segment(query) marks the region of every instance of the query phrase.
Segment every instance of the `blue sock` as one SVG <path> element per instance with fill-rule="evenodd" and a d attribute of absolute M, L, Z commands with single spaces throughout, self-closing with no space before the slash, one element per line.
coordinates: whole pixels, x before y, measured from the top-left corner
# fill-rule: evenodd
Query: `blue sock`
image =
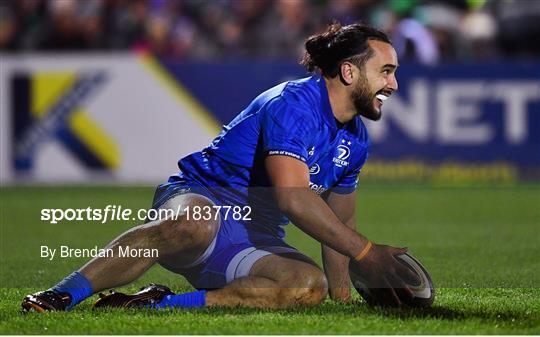
<path fill-rule="evenodd" d="M 74 272 L 63 279 L 63 280 L 53 287 L 48 290 L 58 293 L 67 293 L 71 295 L 71 303 L 68 305 L 67 310 L 71 310 L 75 305 L 87 298 L 91 296 L 93 292 L 91 285 L 88 279 L 84 276 L 78 272 Z"/>
<path fill-rule="evenodd" d="M 173 295 L 168 295 L 164 297 L 162 301 L 154 305 L 154 308 L 171 308 L 175 307 L 186 308 L 194 308 L 201 307 L 205 306 L 206 302 L 206 291 L 197 291 L 188 293 Z"/>

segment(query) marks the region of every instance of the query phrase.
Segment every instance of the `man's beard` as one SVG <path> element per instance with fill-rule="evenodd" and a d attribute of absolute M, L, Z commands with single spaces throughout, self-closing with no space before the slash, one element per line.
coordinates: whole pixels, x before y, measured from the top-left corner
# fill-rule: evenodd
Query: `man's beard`
<path fill-rule="evenodd" d="M 381 118 L 381 111 L 376 109 L 373 105 L 374 95 L 372 95 L 369 89 L 367 82 L 363 78 L 357 85 L 351 96 L 352 101 L 356 110 L 358 114 L 371 120 L 376 121 Z"/>

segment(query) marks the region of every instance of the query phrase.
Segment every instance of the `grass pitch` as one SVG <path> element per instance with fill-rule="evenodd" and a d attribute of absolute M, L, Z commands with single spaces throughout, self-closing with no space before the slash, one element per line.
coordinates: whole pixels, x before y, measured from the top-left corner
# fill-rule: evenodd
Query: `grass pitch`
<path fill-rule="evenodd" d="M 134 209 L 149 207 L 153 194 L 153 188 L 83 187 L 2 188 L 0 200 L 1 245 L 0 250 L 0 334 L 540 334 L 540 328 L 540 206 L 540 189 L 538 185 L 522 185 L 510 187 L 468 187 L 450 188 L 415 185 L 394 186 L 366 185 L 361 188 L 358 196 L 359 220 L 358 229 L 374 241 L 407 247 L 428 269 L 437 287 L 437 295 L 433 308 L 426 310 L 386 310 L 368 307 L 360 300 L 355 304 L 338 304 L 328 300 L 316 308 L 273 311 L 242 309 L 152 310 L 117 310 L 94 312 L 89 309 L 95 297 L 84 302 L 70 313 L 19 314 L 20 300 L 28 293 L 47 288 L 87 261 L 83 258 L 45 260 L 40 257 L 40 245 L 84 247 L 102 246 L 135 223 L 115 221 L 104 224 L 93 222 L 64 221 L 54 225 L 39 220 L 41 208 L 69 208 L 104 207 L 110 203 Z M 135 283 L 122 289 L 131 292 L 150 281 L 168 285 L 178 292 L 192 290 L 183 278 L 155 266 Z M 320 262 L 319 244 L 289 225 L 288 242 Z"/>

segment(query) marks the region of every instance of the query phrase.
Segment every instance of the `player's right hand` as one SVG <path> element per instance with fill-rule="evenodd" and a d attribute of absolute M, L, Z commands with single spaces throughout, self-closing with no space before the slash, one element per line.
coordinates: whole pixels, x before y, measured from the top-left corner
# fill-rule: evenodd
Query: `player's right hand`
<path fill-rule="evenodd" d="M 366 283 L 366 287 L 375 295 L 380 302 L 387 305 L 400 306 L 401 302 L 399 295 L 413 298 L 413 294 L 408 284 L 417 284 L 419 280 L 417 275 L 396 259 L 396 256 L 407 252 L 407 248 L 399 248 L 383 245 L 373 244 L 369 251 L 359 261 L 351 259 L 351 266 L 355 269 L 355 273 L 361 276 Z"/>

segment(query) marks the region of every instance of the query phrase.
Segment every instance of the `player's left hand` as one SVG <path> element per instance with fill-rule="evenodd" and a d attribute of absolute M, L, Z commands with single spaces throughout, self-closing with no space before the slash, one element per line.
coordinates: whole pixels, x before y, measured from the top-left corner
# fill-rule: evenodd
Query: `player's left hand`
<path fill-rule="evenodd" d="M 400 306 L 401 302 L 399 295 L 413 298 L 413 293 L 407 284 L 414 284 L 418 281 L 416 275 L 397 260 L 395 256 L 407 252 L 407 248 L 399 248 L 383 245 L 373 244 L 370 250 L 365 257 L 358 261 L 351 260 L 351 265 L 354 269 L 356 274 L 360 275 L 367 284 L 366 285 L 379 301 L 387 305 Z"/>

